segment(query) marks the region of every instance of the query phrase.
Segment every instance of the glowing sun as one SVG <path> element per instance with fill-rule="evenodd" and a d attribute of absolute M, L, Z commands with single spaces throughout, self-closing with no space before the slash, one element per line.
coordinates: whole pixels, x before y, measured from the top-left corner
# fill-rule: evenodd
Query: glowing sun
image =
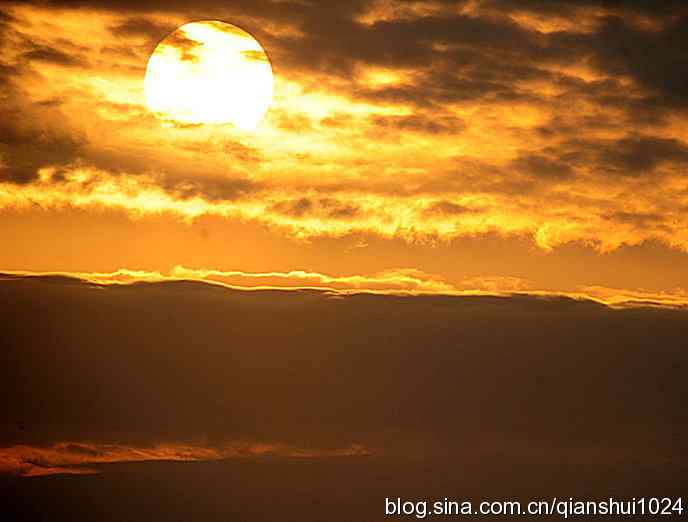
<path fill-rule="evenodd" d="M 148 61 L 144 86 L 146 101 L 149 109 L 161 119 L 186 124 L 214 124 L 231 123 L 244 130 L 254 129 L 263 117 L 271 101 L 273 88 L 273 77 L 271 65 L 265 52 L 256 39 L 246 32 L 233 25 L 218 21 L 200 21 L 182 25 L 158 44 Z"/>

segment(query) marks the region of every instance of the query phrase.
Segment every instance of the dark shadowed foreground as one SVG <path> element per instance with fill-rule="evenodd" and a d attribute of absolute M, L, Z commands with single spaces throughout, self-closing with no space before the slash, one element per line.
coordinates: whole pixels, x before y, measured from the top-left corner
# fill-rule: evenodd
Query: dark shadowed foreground
<path fill-rule="evenodd" d="M 688 448 L 686 394 L 688 311 L 651 308 L 613 310 L 593 302 L 529 296 L 489 297 L 342 295 L 313 291 L 243 291 L 192 282 L 99 286 L 72 279 L 7 277 L 0 281 L 2 363 L 0 367 L 0 464 L 3 501 L 12 519 L 43 520 L 381 520 L 385 497 L 482 499 L 587 496 L 677 496 L 688 478 L 685 455 Z M 55 473 L 94 473 L 75 477 Z"/>

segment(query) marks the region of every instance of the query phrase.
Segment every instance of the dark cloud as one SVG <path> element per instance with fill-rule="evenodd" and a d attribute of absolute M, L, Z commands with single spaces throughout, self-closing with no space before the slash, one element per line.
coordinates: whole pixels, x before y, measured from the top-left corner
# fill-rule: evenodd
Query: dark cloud
<path fill-rule="evenodd" d="M 324 217 L 337 220 L 340 219 L 345 220 L 355 218 L 361 213 L 361 209 L 357 205 L 331 198 L 321 198 L 317 201 L 322 210 Z"/>
<path fill-rule="evenodd" d="M 518 11 L 554 15 L 569 15 L 581 8 L 593 8 L 624 12 L 635 12 L 653 16 L 663 16 L 671 14 L 678 9 L 685 8 L 685 3 L 680 0 L 670 0 L 659 2 L 652 0 L 533 0 L 526 1 L 519 0 L 486 0 L 485 5 L 505 12 Z"/>
<path fill-rule="evenodd" d="M 505 448 L 532 447 L 534 451 L 566 452 L 568 448 L 596 448 L 649 459 L 684 451 L 688 418 L 682 402 L 688 360 L 682 341 L 688 333 L 685 310 L 650 308 L 614 310 L 593 302 L 553 297 L 485 297 L 338 295 L 317 291 L 237 291 L 202 283 L 182 282 L 101 287 L 72 280 L 6 277 L 0 284 L 4 362 L 0 367 L 0 392 L 7 397 L 0 418 L 2 444 L 119 439 L 119 443 L 170 440 L 277 440 L 308 447 L 356 441 L 390 450 L 409 438 L 444 441 L 436 450 L 462 453 L 494 442 Z"/>
<path fill-rule="evenodd" d="M 465 126 L 464 122 L 459 118 L 454 116 L 432 115 L 415 114 L 413 115 L 403 116 L 387 115 L 389 116 L 377 115 L 370 116 L 371 123 L 375 126 L 375 132 L 380 132 L 396 134 L 396 133 L 417 132 L 427 134 L 454 134 L 460 132 Z"/>
<path fill-rule="evenodd" d="M 564 162 L 541 155 L 537 154 L 525 154 L 520 156 L 512 162 L 512 167 L 528 175 L 531 175 L 542 179 L 561 180 L 571 178 L 575 173 L 571 166 Z"/>
<path fill-rule="evenodd" d="M 660 165 L 664 163 L 674 163 L 685 164 L 688 160 L 688 146 L 677 140 L 642 136 L 619 139 L 614 146 L 602 149 L 600 153 L 600 158 L 603 163 L 617 168 L 620 173 L 627 173 L 636 174 L 653 171 Z"/>
<path fill-rule="evenodd" d="M 430 107 L 452 102 L 473 100 L 485 97 L 506 101 L 527 98 L 527 94 L 519 91 L 515 83 L 520 80 L 546 76 L 546 72 L 539 70 L 524 56 L 538 44 L 527 32 L 510 22 L 497 22 L 464 16 L 442 17 L 428 17 L 415 20 L 401 20 L 378 22 L 370 26 L 361 25 L 350 19 L 337 20 L 333 27 L 320 25 L 317 20 L 317 12 L 302 22 L 303 37 L 277 40 L 274 62 L 278 71 L 283 66 L 287 75 L 290 70 L 314 70 L 347 78 L 352 76 L 357 66 L 366 65 L 394 68 L 415 69 L 413 78 L 409 83 L 371 88 L 358 85 L 353 96 L 384 103 L 406 103 L 424 107 Z"/>
<path fill-rule="evenodd" d="M 311 64 L 333 72 L 340 71 L 348 74 L 355 63 L 364 63 L 392 67 L 422 67 L 441 59 L 445 53 L 436 49 L 434 44 L 461 45 L 467 47 L 466 52 L 451 50 L 446 53 L 455 59 L 455 65 L 461 65 L 462 56 L 470 55 L 472 50 L 479 49 L 488 59 L 498 53 L 511 49 L 527 48 L 533 44 L 528 33 L 512 23 L 501 23 L 465 16 L 443 17 L 426 17 L 414 20 L 380 21 L 370 26 L 360 25 L 350 19 L 338 19 L 338 27 L 323 26 L 318 23 L 318 12 L 312 12 L 313 16 L 306 19 L 302 27 L 305 31 L 304 38 L 294 43 L 293 56 L 303 64 Z M 340 60 L 327 62 L 327 56 L 338 56 Z M 319 48 L 316 43 L 325 46 Z"/>
<path fill-rule="evenodd" d="M 563 137 L 570 140 L 572 136 L 580 135 L 583 132 L 605 129 L 614 130 L 627 130 L 622 127 L 626 122 L 605 114 L 580 114 L 580 115 L 554 116 L 545 124 L 535 128 L 537 135 L 542 138 L 549 139 Z"/>
<path fill-rule="evenodd" d="M 142 12 L 164 12 L 175 11 L 182 12 L 203 9 L 216 9 L 220 7 L 227 8 L 227 3 L 222 0 L 204 0 L 195 4 L 191 4 L 183 0 L 172 0 L 168 1 L 160 0 L 126 0 L 122 1 L 112 0 L 41 0 L 34 2 L 21 2 L 2 0 L 7 4 L 26 4 L 33 3 L 37 5 L 60 8 L 81 8 L 88 7 L 135 13 Z M 278 11 L 286 12 L 291 9 L 299 11 L 300 3 L 278 0 L 239 0 L 231 7 L 235 9 L 243 9 L 251 14 L 271 7 Z M 344 2 L 341 4 L 350 4 L 356 2 Z"/>
<path fill-rule="evenodd" d="M 29 108 L 8 107 L 0 111 L 0 147 L 5 165 L 0 168 L 0 181 L 8 181 L 21 184 L 32 182 L 37 178 L 39 168 L 53 166 L 64 166 L 76 160 L 85 142 L 82 138 L 58 131 L 40 122 L 40 113 L 38 109 L 33 114 Z"/>
<path fill-rule="evenodd" d="M 13 17 L 7 13 L 2 10 L 0 10 L 0 24 L 2 24 L 14 21 L 14 17 Z"/>
<path fill-rule="evenodd" d="M 179 51 L 181 60 L 195 62 L 199 61 L 198 54 L 199 50 L 204 44 L 186 36 L 182 31 L 175 31 L 164 39 L 162 45 L 171 47 Z"/>
<path fill-rule="evenodd" d="M 0 90 L 3 94 L 7 95 L 7 91 L 11 86 L 12 81 L 17 75 L 21 73 L 21 68 L 15 65 L 11 65 L 4 63 L 0 62 Z"/>
<path fill-rule="evenodd" d="M 320 26 L 316 23 L 318 12 L 306 15 L 301 26 L 306 36 L 299 39 L 277 41 L 279 60 L 287 68 L 296 67 L 349 77 L 357 64 L 426 70 L 426 74 L 417 74 L 409 84 L 357 91 L 355 95 L 380 101 L 410 103 L 422 106 L 485 98 L 500 101 L 521 101 L 542 102 L 538 97 L 520 90 L 518 86 L 523 80 L 542 80 L 565 86 L 565 82 L 575 82 L 575 93 L 601 105 L 611 104 L 627 109 L 635 121 L 651 121 L 659 116 L 659 107 L 683 106 L 686 95 L 686 63 L 681 50 L 686 47 L 686 24 L 680 16 L 669 20 L 662 30 L 642 30 L 619 16 L 603 18 L 598 30 L 589 34 L 578 34 L 562 31 L 546 35 L 530 31 L 503 17 L 431 16 L 414 19 L 383 21 L 365 27 L 348 19 L 340 19 L 337 24 Z M 545 70 L 549 65 L 583 63 L 587 60 L 612 78 L 584 83 L 566 74 L 555 75 Z M 617 79 L 626 76 L 634 78 L 645 91 L 641 96 L 630 96 Z M 677 3 L 672 6 L 657 10 L 674 13 Z M 641 11 L 651 11 L 643 5 Z"/>
<path fill-rule="evenodd" d="M 457 215 L 468 214 L 476 212 L 474 208 L 448 201 L 440 201 L 429 206 L 425 212 L 429 215 Z"/>
<path fill-rule="evenodd" d="M 685 165 L 688 161 L 688 145 L 678 140 L 641 135 L 631 135 L 617 140 L 593 140 L 580 138 L 567 140 L 561 146 L 548 148 L 547 152 L 557 156 L 559 161 L 563 161 L 575 165 L 588 167 L 597 173 L 627 177 L 637 177 L 656 173 L 661 166 L 669 164 L 674 165 Z"/>
<path fill-rule="evenodd" d="M 615 212 L 606 216 L 610 221 L 625 223 L 633 225 L 639 228 L 653 227 L 662 224 L 666 217 L 659 213 L 647 212 L 643 213 L 637 212 Z"/>
<path fill-rule="evenodd" d="M 282 214 L 284 214 L 296 217 L 302 217 L 311 212 L 314 206 L 312 201 L 307 198 L 301 198 L 297 200 L 286 202 L 281 202 L 273 206 L 272 210 Z"/>
<path fill-rule="evenodd" d="M 423 181 L 411 191 L 398 191 L 403 195 L 461 193 L 465 192 L 467 186 L 472 191 L 500 194 L 524 194 L 534 192 L 536 177 L 525 175 L 514 175 L 514 169 L 504 167 L 485 160 L 467 156 L 455 156 L 450 165 L 451 169 L 443 173 Z"/>
<path fill-rule="evenodd" d="M 688 101 L 688 59 L 683 51 L 688 44 L 688 29 L 687 18 L 682 16 L 670 21 L 661 31 L 641 30 L 632 27 L 624 19 L 617 17 L 608 17 L 590 42 L 593 54 L 600 69 L 613 75 L 629 75 L 651 92 L 663 97 L 666 104 L 685 106 Z"/>
<path fill-rule="evenodd" d="M 262 188 L 262 184 L 248 179 L 235 177 L 233 178 L 220 178 L 193 176 L 174 176 L 165 178 L 159 181 L 161 186 L 175 196 L 182 198 L 186 198 L 201 197 L 209 201 L 236 200 L 257 192 Z"/>
<path fill-rule="evenodd" d="M 356 217 L 360 213 L 360 209 L 356 206 L 333 198 L 312 198 L 305 197 L 294 200 L 282 201 L 271 206 L 270 211 L 297 218 L 318 217 L 332 219 L 342 219 L 344 220 Z"/>
<path fill-rule="evenodd" d="M 68 67 L 84 66 L 85 62 L 81 58 L 67 54 L 58 49 L 45 46 L 36 46 L 33 50 L 25 52 L 22 56 L 26 60 L 45 62 L 57 65 Z"/>
<path fill-rule="evenodd" d="M 174 25 L 161 23 L 142 17 L 128 17 L 110 28 L 113 35 L 123 37 L 136 37 L 140 36 L 152 40 L 159 40 L 174 30 Z"/>

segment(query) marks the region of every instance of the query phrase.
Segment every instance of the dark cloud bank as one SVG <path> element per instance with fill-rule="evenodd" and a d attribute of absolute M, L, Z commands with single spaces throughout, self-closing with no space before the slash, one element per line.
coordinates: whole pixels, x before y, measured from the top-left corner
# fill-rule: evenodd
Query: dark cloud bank
<path fill-rule="evenodd" d="M 562 448 L 646 448 L 652 454 L 674 455 L 687 448 L 681 438 L 688 416 L 683 404 L 688 357 L 683 347 L 688 328 L 687 311 L 660 309 L 613 310 L 596 303 L 565 298 L 348 295 L 338 297 L 318 291 L 239 291 L 196 282 L 160 283 L 102 287 L 75 280 L 47 278 L 9 278 L 0 282 L 5 360 L 0 381 L 4 398 L 12 398 L 3 410 L 2 443 L 45 443 L 82 438 L 131 442 L 208 438 L 217 442 L 239 438 L 296 443 L 310 447 L 361 441 L 391 452 L 402 450 L 391 435 L 395 431 L 448 438 L 438 452 L 469 452 L 490 446 L 509 448 L 553 445 Z M 20 432 L 13 427 L 20 421 L 26 427 Z"/>
<path fill-rule="evenodd" d="M 688 319 L 686 310 L 647 308 L 614 310 L 593 302 L 565 298 L 337 295 L 316 291 L 243 291 L 194 282 L 158 283 L 103 287 L 68 278 L 7 276 L 0 283 L 2 358 L 0 369 L 2 446 L 49 444 L 58 441 L 96 441 L 137 444 L 200 440 L 210 445 L 229 440 L 277 441 L 309 448 L 343 447 L 353 443 L 371 448 L 376 456 L 301 461 L 279 460 L 212 463 L 111 465 L 102 476 L 2 480 L 3 490 L 13 497 L 9 505 L 28 519 L 70 517 L 75 509 L 84 519 L 172 519 L 179 513 L 224 521 L 230 512 L 256 520 L 279 520 L 278 508 L 298 519 L 315 520 L 332 510 L 331 520 L 378 519 L 383 496 L 538 494 L 669 494 L 684 480 L 688 413 L 685 407 Z M 260 500 L 271 494 L 282 509 Z"/>

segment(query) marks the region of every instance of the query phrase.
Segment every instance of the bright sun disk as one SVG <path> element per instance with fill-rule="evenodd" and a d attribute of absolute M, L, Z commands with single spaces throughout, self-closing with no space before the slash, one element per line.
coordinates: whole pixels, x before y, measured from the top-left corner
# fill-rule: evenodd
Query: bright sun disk
<path fill-rule="evenodd" d="M 187 124 L 222 124 L 231 123 L 244 130 L 253 130 L 263 117 L 272 99 L 273 83 L 272 69 L 267 55 L 256 39 L 238 27 L 219 21 L 200 21 L 182 25 L 160 42 L 148 61 L 144 85 L 146 101 L 150 110 L 163 120 Z"/>

